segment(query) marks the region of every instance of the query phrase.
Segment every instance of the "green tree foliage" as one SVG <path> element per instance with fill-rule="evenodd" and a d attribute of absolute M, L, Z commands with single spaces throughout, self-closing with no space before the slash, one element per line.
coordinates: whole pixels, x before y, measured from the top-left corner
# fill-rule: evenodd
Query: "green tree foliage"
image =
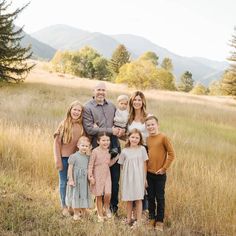
<path fill-rule="evenodd" d="M 156 87 L 159 89 L 170 90 L 176 90 L 175 81 L 175 79 L 172 73 L 163 68 L 157 68 L 157 79 L 156 83 L 157 83 Z"/>
<path fill-rule="evenodd" d="M 197 95 L 206 95 L 208 90 L 206 90 L 208 89 L 201 84 L 199 83 L 198 82 L 190 92 L 191 93 Z"/>
<path fill-rule="evenodd" d="M 144 53 L 139 57 L 139 60 L 148 60 L 152 62 L 153 64 L 157 66 L 158 65 L 158 61 L 159 57 L 157 56 L 155 52 L 149 51 L 148 51 Z"/>
<path fill-rule="evenodd" d="M 173 70 L 173 66 L 172 61 L 171 59 L 166 57 L 167 58 L 164 58 L 161 64 L 161 67 L 170 72 L 174 71 Z"/>
<path fill-rule="evenodd" d="M 181 76 L 179 85 L 178 86 L 178 90 L 181 91 L 188 92 L 192 90 L 193 88 L 194 80 L 192 78 L 192 73 L 188 71 L 187 71 Z"/>
<path fill-rule="evenodd" d="M 119 69 L 125 64 L 130 62 L 130 54 L 129 52 L 123 44 L 120 44 L 115 50 L 112 55 L 111 59 L 108 64 L 108 67 L 110 72 L 110 76 L 111 78 L 115 78 L 118 74 L 119 73 Z"/>
<path fill-rule="evenodd" d="M 236 96 L 236 27 L 234 27 L 234 33 L 230 42 L 230 46 L 232 47 L 231 55 L 228 59 L 230 63 L 230 67 L 225 72 L 221 81 L 221 88 L 226 95 L 229 95 Z"/>
<path fill-rule="evenodd" d="M 108 60 L 104 58 L 100 57 L 98 57 L 93 60 L 93 66 L 95 70 L 95 78 L 99 79 L 100 80 L 106 80 L 108 76 L 108 69 L 107 71 Z"/>
<path fill-rule="evenodd" d="M 116 83 L 125 83 L 129 86 L 127 87 L 132 87 L 140 89 L 145 89 L 153 87 L 156 87 L 157 73 L 156 66 L 150 61 L 138 60 L 124 65 L 120 68 L 120 72 L 116 78 Z"/>
<path fill-rule="evenodd" d="M 29 66 L 26 60 L 30 58 L 32 54 L 30 46 L 26 48 L 21 47 L 20 42 L 23 37 L 24 37 L 23 32 L 23 28 L 15 29 L 14 22 L 18 15 L 27 5 L 21 8 L 17 8 L 17 9 L 9 13 L 9 8 L 12 4 L 6 2 L 8 1 L 4 0 L 0 2 L 0 80 L 4 81 L 13 82 L 20 82 L 24 80 L 31 69 L 32 69 L 33 65 Z"/>
<path fill-rule="evenodd" d="M 90 47 L 86 46 L 78 51 L 73 52 L 67 51 L 57 51 L 54 57 L 51 61 L 52 67 L 55 71 L 63 73 L 68 73 L 81 77 L 89 78 L 93 79 L 94 78 L 102 80 L 106 79 L 108 73 L 107 66 L 107 60 L 100 55 L 96 50 Z"/>
<path fill-rule="evenodd" d="M 125 83 L 130 87 L 132 87 L 140 89 L 151 89 L 149 88 L 155 89 L 153 88 L 160 89 L 171 89 L 171 90 L 175 89 L 174 81 L 174 77 L 171 73 L 167 71 L 162 68 L 158 68 L 154 65 L 152 61 L 148 60 L 142 60 L 140 59 L 124 65 L 120 68 L 120 71 L 116 79 L 116 83 Z"/>

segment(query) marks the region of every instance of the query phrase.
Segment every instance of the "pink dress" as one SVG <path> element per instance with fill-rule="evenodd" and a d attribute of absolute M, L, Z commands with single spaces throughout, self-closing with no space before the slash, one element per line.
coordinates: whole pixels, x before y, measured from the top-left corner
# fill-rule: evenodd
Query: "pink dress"
<path fill-rule="evenodd" d="M 89 180 L 92 176 L 95 180 L 95 184 L 93 185 L 90 184 L 91 193 L 95 196 L 101 196 L 105 194 L 111 194 L 111 181 L 110 168 L 109 168 L 111 156 L 108 150 L 102 150 L 99 146 L 92 151 L 92 152 L 89 163 L 88 170 L 88 174 Z"/>

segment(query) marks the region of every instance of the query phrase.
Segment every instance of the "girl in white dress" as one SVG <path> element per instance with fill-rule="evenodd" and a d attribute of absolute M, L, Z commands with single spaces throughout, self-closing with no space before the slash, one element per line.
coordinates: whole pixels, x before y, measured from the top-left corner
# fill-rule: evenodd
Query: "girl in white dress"
<path fill-rule="evenodd" d="M 144 196 L 145 187 L 147 186 L 146 175 L 147 170 L 146 161 L 148 160 L 148 156 L 145 148 L 142 144 L 142 137 L 141 133 L 138 129 L 134 129 L 130 131 L 128 137 L 128 141 L 125 148 L 121 152 L 118 163 L 122 165 L 123 169 L 122 176 L 122 200 L 127 202 L 127 223 L 131 225 L 131 219 L 133 206 L 133 202 L 137 203 L 136 204 L 137 223 L 139 224 L 141 220 L 142 212 L 142 200 Z"/>

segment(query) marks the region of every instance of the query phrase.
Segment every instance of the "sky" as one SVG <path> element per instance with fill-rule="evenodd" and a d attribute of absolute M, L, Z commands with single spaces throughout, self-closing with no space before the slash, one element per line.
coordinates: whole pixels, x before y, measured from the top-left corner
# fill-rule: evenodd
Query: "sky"
<path fill-rule="evenodd" d="M 182 56 L 198 56 L 220 61 L 226 60 L 230 53 L 229 41 L 232 37 L 236 23 L 236 0 L 66 0 L 31 0 L 30 4 L 18 17 L 15 23 L 19 26 L 24 26 L 24 30 L 28 33 L 35 32 L 45 27 L 56 24 L 64 24 L 92 32 L 98 32 L 110 35 L 115 34 L 130 34 L 142 36 L 156 44 Z M 22 6 L 30 0 L 13 0 L 12 9 Z"/>

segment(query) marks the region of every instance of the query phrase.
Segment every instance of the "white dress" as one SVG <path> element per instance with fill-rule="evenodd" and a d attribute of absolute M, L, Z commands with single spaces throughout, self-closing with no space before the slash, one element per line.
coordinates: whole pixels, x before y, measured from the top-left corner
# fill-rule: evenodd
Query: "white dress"
<path fill-rule="evenodd" d="M 144 198 L 145 186 L 145 181 L 144 162 L 148 160 L 148 156 L 145 147 L 141 146 L 136 147 L 138 148 L 131 148 L 131 147 L 123 149 L 120 155 L 118 163 L 122 165 L 123 165 L 122 176 L 122 200 L 125 201 L 131 201 L 140 200 Z"/>

